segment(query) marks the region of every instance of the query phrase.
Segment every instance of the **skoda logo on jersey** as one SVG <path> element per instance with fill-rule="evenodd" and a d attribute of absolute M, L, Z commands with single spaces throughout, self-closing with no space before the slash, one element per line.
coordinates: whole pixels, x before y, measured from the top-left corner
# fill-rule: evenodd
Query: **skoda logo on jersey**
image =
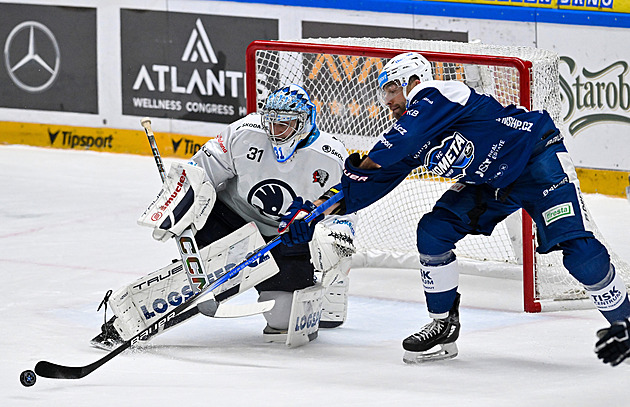
<path fill-rule="evenodd" d="M 284 208 L 288 206 L 297 196 L 289 184 L 281 180 L 273 179 L 269 179 L 260 182 L 251 188 L 247 198 L 247 202 L 254 207 L 258 209 L 261 214 L 278 221 L 284 212 Z"/>
<path fill-rule="evenodd" d="M 459 132 L 455 132 L 452 136 L 445 138 L 440 145 L 435 147 L 428 152 L 425 157 L 425 165 L 434 175 L 450 178 L 462 178 L 465 174 L 465 169 L 470 165 L 474 158 L 474 144 L 461 135 Z"/>
<path fill-rule="evenodd" d="M 56 38 L 50 29 L 41 23 L 33 21 L 26 21 L 16 26 L 9 34 L 4 47 L 4 59 L 8 74 L 15 85 L 21 89 L 30 93 L 42 92 L 50 88 L 58 76 L 60 69 L 60 51 Z"/>

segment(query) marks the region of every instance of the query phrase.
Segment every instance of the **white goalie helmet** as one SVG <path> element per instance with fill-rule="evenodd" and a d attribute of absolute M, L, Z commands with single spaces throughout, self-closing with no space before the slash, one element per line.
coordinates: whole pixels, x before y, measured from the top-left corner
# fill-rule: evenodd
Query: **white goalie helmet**
<path fill-rule="evenodd" d="M 315 125 L 316 115 L 316 108 L 306 91 L 298 85 L 293 84 L 282 88 L 270 94 L 266 99 L 261 118 L 263 127 L 265 127 L 268 137 L 272 144 L 277 162 L 284 162 L 290 159 L 294 154 L 299 143 L 309 136 L 319 134 Z"/>
<path fill-rule="evenodd" d="M 378 79 L 379 88 L 378 95 L 379 102 L 385 106 L 392 96 L 396 94 L 402 90 L 404 97 L 407 98 L 406 88 L 409 83 L 412 76 L 416 76 L 422 82 L 433 80 L 431 64 L 427 59 L 418 53 L 412 52 L 407 52 L 390 59 L 379 74 Z"/>

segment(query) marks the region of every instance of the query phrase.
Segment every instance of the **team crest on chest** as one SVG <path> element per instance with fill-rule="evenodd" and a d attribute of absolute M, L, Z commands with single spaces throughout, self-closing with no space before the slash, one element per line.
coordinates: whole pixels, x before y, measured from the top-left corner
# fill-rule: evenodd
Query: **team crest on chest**
<path fill-rule="evenodd" d="M 253 186 L 248 193 L 247 202 L 254 207 L 263 215 L 278 221 L 284 212 L 283 208 L 288 206 L 297 196 L 289 184 L 281 180 L 275 179 L 267 179 Z"/>
<path fill-rule="evenodd" d="M 453 135 L 445 138 L 440 145 L 435 147 L 428 152 L 425 157 L 425 165 L 433 174 L 444 177 L 457 179 L 462 177 L 466 174 L 465 170 L 472 162 L 474 158 L 474 144 L 468 140 L 459 132 L 454 132 Z"/>
<path fill-rule="evenodd" d="M 314 171 L 312 175 L 313 175 L 313 183 L 318 183 L 323 188 L 325 184 L 329 178 L 329 173 L 322 169 L 317 169 L 319 170 Z"/>

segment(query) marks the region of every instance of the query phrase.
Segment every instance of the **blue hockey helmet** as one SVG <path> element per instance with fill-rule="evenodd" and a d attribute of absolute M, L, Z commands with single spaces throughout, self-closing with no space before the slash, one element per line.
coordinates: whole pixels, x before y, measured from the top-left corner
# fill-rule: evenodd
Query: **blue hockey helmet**
<path fill-rule="evenodd" d="M 272 93 L 266 99 L 261 118 L 263 127 L 265 127 L 268 137 L 271 142 L 278 162 L 284 162 L 293 156 L 299 143 L 313 133 L 316 128 L 316 107 L 311 101 L 309 96 L 303 88 L 295 84 L 291 84 Z"/>

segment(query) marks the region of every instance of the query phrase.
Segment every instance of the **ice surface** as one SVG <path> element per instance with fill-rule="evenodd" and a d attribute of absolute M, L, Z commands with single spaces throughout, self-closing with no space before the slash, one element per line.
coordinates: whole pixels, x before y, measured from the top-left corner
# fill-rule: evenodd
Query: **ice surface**
<path fill-rule="evenodd" d="M 321 331 L 318 340 L 298 350 L 261 342 L 261 331 L 265 324 L 262 315 L 226 320 L 198 317 L 152 341 L 150 346 L 120 355 L 82 380 L 38 379 L 36 386 L 27 389 L 19 384 L 19 374 L 42 360 L 68 365 L 87 365 L 106 354 L 87 345 L 90 338 L 97 334 L 104 319 L 96 310 L 106 289 L 115 289 L 179 257 L 174 243 L 153 242 L 149 230 L 136 225 L 137 218 L 159 190 L 160 180 L 152 158 L 124 155 L 0 145 L 0 259 L 2 296 L 0 302 L 0 405 L 5 406 L 222 406 L 530 406 L 553 406 L 628 405 L 629 364 L 613 368 L 603 365 L 594 354 L 595 331 L 607 324 L 595 310 L 532 314 L 523 313 L 520 281 L 468 276 L 461 277 L 460 289 L 462 293 L 460 355 L 454 360 L 414 366 L 403 365 L 401 340 L 428 322 L 419 277 L 414 270 L 361 269 L 352 271 L 348 322 L 338 329 Z M 613 248 L 628 261 L 630 257 L 630 206 L 625 199 L 588 195 L 587 199 L 597 223 Z M 254 293 L 247 293 L 233 301 L 255 301 Z"/>

